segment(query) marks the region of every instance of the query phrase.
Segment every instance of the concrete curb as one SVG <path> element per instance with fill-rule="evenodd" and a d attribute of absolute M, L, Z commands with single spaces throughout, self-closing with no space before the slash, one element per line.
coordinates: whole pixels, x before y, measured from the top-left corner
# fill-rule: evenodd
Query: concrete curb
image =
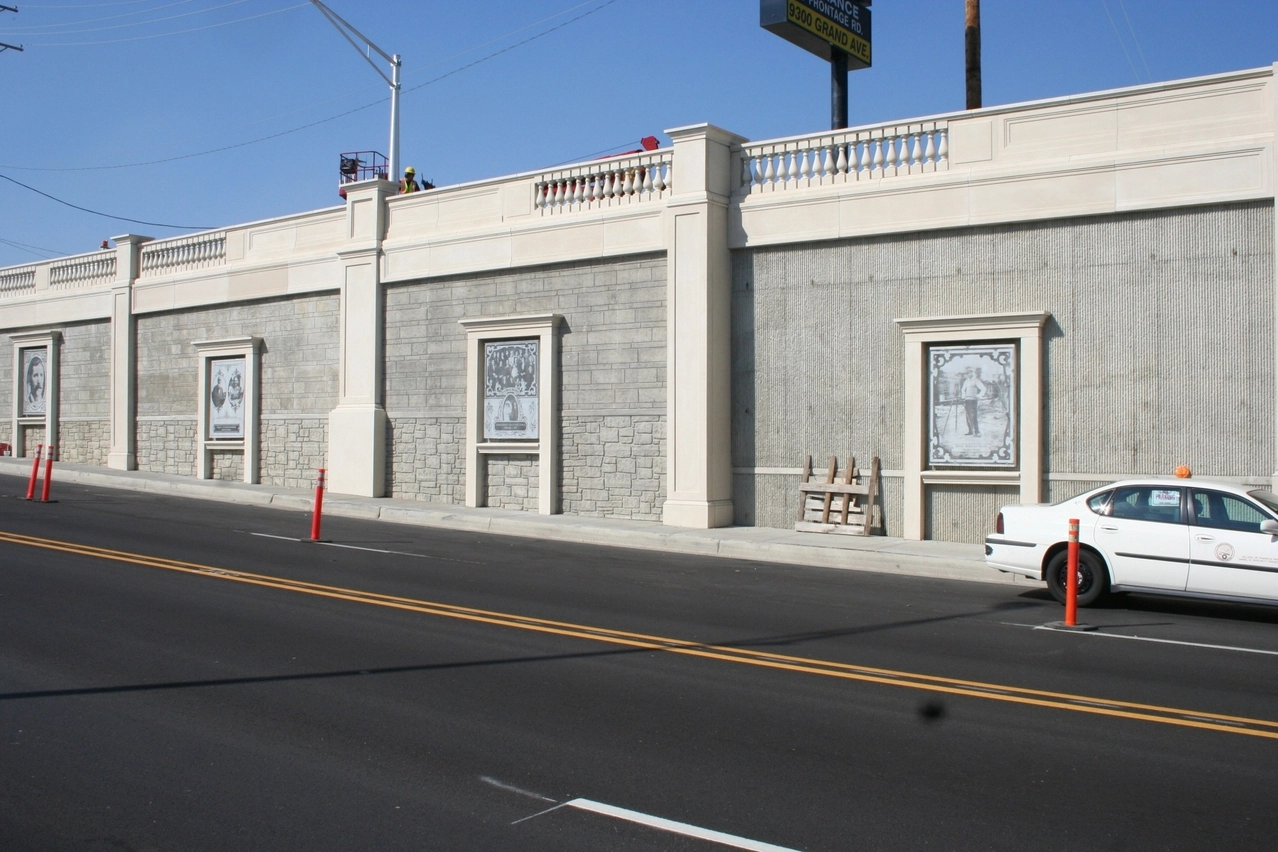
<path fill-rule="evenodd" d="M 733 527 L 711 530 L 687 530 L 663 526 L 658 522 L 590 518 L 563 515 L 543 516 L 508 510 L 466 508 L 386 498 L 364 498 L 329 494 L 325 496 L 324 515 L 452 530 L 685 554 L 985 583 L 1042 585 L 1026 578 L 1002 574 L 985 566 L 979 545 L 908 541 L 884 537 L 866 538 L 797 533 L 781 529 Z M 53 483 L 63 482 L 305 512 L 313 506 L 311 492 L 159 474 L 118 471 L 79 465 L 58 464 Z M 0 458 L 0 475 L 29 477 L 30 460 Z"/>

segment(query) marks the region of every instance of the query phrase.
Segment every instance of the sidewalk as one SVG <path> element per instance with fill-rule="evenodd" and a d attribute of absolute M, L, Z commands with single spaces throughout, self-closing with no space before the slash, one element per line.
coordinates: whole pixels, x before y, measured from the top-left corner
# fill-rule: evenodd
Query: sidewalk
<path fill-rule="evenodd" d="M 568 542 L 916 576 L 993 583 L 1042 585 L 1026 578 L 1002 574 L 984 565 L 982 545 L 908 540 L 881 536 L 864 537 L 795 532 L 791 530 L 757 527 L 733 527 L 705 530 L 691 530 L 665 526 L 657 522 L 560 515 L 545 516 L 519 511 L 483 508 L 475 509 L 403 499 L 357 497 L 325 493 L 324 515 Z M 94 466 L 57 463 L 52 488 L 55 499 L 59 483 L 73 483 L 308 512 L 313 508 L 313 492 L 164 474 L 120 471 Z M 25 478 L 30 476 L 31 460 L 0 457 L 0 475 Z M 299 519 L 298 536 L 309 533 L 309 521 Z"/>

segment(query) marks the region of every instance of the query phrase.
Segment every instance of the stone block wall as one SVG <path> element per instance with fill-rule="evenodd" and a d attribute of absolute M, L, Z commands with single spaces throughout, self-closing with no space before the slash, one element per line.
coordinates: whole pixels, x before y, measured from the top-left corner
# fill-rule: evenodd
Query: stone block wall
<path fill-rule="evenodd" d="M 68 462 L 98 465 L 105 465 L 110 448 L 110 324 L 105 322 L 63 326 L 59 358 L 59 393 L 58 460 Z"/>
<path fill-rule="evenodd" d="M 15 437 L 12 433 L 12 421 L 16 380 L 14 369 L 13 346 L 12 341 L 7 337 L 0 337 L 0 442 L 7 443 L 11 445 L 15 444 Z"/>
<path fill-rule="evenodd" d="M 520 454 L 493 454 L 483 456 L 487 489 L 487 505 L 492 508 L 511 509 L 532 512 L 538 512 L 539 465 L 537 456 Z"/>
<path fill-rule="evenodd" d="M 138 469 L 196 476 L 199 360 L 193 342 L 253 335 L 261 337 L 260 474 L 264 485 L 307 487 L 327 453 L 327 416 L 338 400 L 339 299 L 335 293 L 315 296 L 259 301 L 208 309 L 140 315 L 137 320 L 138 364 Z"/>
<path fill-rule="evenodd" d="M 65 462 L 96 465 L 105 465 L 110 449 L 111 436 L 109 420 L 71 420 L 67 418 L 60 418 L 58 430 L 59 438 L 57 449 L 57 460 Z"/>
<path fill-rule="evenodd" d="M 403 416 L 391 418 L 388 424 L 387 489 L 392 496 L 411 496 L 415 499 L 461 506 L 465 501 L 464 421 L 458 417 L 419 417 Z"/>
<path fill-rule="evenodd" d="M 46 429 L 44 425 L 26 424 L 20 424 L 18 428 L 22 431 L 23 437 L 24 457 L 33 458 L 38 446 L 46 442 Z"/>
<path fill-rule="evenodd" d="M 304 489 L 313 487 L 319 468 L 327 466 L 328 420 L 326 416 L 312 416 L 304 419 L 296 416 L 269 415 L 262 418 L 260 437 L 262 444 L 262 454 L 259 464 L 259 476 L 261 484 L 279 487 Z"/>
<path fill-rule="evenodd" d="M 198 476 L 197 420 L 195 416 L 162 418 L 151 417 L 137 419 L 137 465 L 139 470 L 188 476 Z"/>
<path fill-rule="evenodd" d="M 454 503 L 464 502 L 466 334 L 458 320 L 554 312 L 564 315 L 560 341 L 561 462 L 559 466 L 562 511 L 601 516 L 659 519 L 665 491 L 666 262 L 664 256 L 651 255 L 623 260 L 561 264 L 492 275 L 435 279 L 388 287 L 386 312 L 385 397 L 391 432 L 387 468 L 390 496 Z M 489 479 L 489 506 L 493 503 L 493 479 Z"/>
<path fill-rule="evenodd" d="M 242 482 L 244 477 L 244 454 L 240 451 L 214 451 L 210 453 L 211 467 L 211 479 L 225 481 Z"/>
<path fill-rule="evenodd" d="M 1265 476 L 1275 469 L 1274 410 L 1274 206 L 1268 201 L 876 237 L 733 252 L 733 460 L 739 522 L 782 527 L 793 524 L 792 505 L 758 468 L 797 468 L 804 455 L 879 455 L 886 470 L 903 467 L 903 339 L 895 318 L 1043 310 L 1052 315 L 1045 333 L 1044 470 L 1103 480 L 1108 476 L 1165 473 L 1186 462 L 1200 475 Z M 996 499 L 973 487 L 965 504 L 948 491 L 936 500 L 971 520 L 934 531 L 939 537 L 972 541 Z M 885 504 L 888 517 L 899 517 L 902 506 Z"/>
<path fill-rule="evenodd" d="M 654 519 L 660 518 L 664 494 L 665 460 L 665 418 L 654 414 L 646 416 L 568 417 L 563 418 L 562 443 L 563 465 L 561 499 L 563 512 L 582 515 L 606 515 Z"/>

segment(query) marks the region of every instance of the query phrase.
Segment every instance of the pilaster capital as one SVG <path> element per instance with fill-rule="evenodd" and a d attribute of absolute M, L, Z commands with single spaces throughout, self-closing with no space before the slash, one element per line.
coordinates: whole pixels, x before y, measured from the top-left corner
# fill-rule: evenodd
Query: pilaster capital
<path fill-rule="evenodd" d="M 116 289 L 129 288 L 140 275 L 140 251 L 143 244 L 152 241 L 153 237 L 131 234 L 123 234 L 112 238 L 116 248 L 116 274 L 112 286 Z"/>

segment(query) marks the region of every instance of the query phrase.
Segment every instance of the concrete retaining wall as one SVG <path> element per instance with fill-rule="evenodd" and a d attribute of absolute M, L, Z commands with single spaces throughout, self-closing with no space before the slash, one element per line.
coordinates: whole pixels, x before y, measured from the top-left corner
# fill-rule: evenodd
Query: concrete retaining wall
<path fill-rule="evenodd" d="M 208 309 L 144 315 L 137 318 L 138 467 L 143 470 L 191 475 L 196 473 L 199 360 L 193 342 L 254 335 L 263 338 L 261 361 L 261 483 L 292 488 L 312 482 L 317 469 L 324 466 L 327 449 L 327 414 L 337 403 L 338 299 L 335 293 L 297 298 L 261 301 Z M 236 462 L 215 456 L 214 477 L 224 479 L 242 475 L 242 457 Z"/>
<path fill-rule="evenodd" d="M 902 467 L 903 345 L 894 318 L 1046 310 L 1052 315 L 1046 333 L 1045 470 L 1078 474 L 1166 474 L 1183 461 L 1201 475 L 1266 476 L 1274 469 L 1274 206 L 1268 201 L 841 241 L 814 245 L 745 250 L 734 253 L 733 308 L 733 466 L 797 468 L 803 455 L 880 456 L 885 469 Z M 976 542 L 989 526 L 995 502 L 1015 502 L 1015 496 L 971 487 L 939 490 L 927 504 L 948 519 L 932 526 L 937 538 Z M 769 527 L 793 524 L 793 498 L 765 476 L 737 473 L 737 518 Z M 885 503 L 888 518 L 899 517 L 899 504 Z"/>
<path fill-rule="evenodd" d="M 464 448 L 466 336 L 459 319 L 559 312 L 564 316 L 560 354 L 562 463 L 560 467 L 562 511 L 600 516 L 659 519 L 665 474 L 666 266 L 664 257 L 650 255 L 621 261 L 562 264 L 488 276 L 435 279 L 388 287 L 386 301 L 385 400 L 392 433 L 386 464 L 390 496 L 454 503 L 464 501 Z M 523 474 L 512 474 L 508 487 L 506 471 L 494 479 L 490 460 L 488 505 L 517 503 L 536 511 L 536 494 L 522 495 Z"/>

